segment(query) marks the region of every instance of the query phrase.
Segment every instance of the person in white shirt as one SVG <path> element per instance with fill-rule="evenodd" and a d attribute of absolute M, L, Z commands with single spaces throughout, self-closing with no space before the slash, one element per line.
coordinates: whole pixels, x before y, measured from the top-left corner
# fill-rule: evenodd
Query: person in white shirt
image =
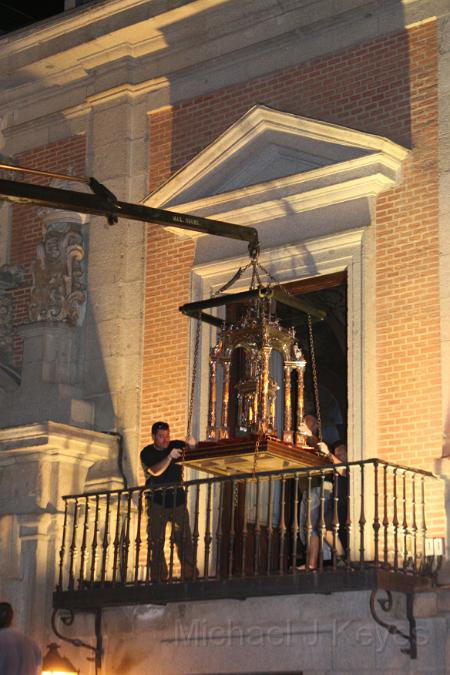
<path fill-rule="evenodd" d="M 13 610 L 10 604 L 6 602 L 0 602 L 0 675 L 38 675 L 42 661 L 42 656 L 41 651 L 35 642 L 16 629 L 12 627 L 13 615 Z"/>

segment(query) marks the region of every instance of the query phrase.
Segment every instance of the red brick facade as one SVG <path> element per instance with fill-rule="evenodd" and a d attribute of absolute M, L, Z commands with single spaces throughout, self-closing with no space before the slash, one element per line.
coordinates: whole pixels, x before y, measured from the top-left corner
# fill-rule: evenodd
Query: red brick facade
<path fill-rule="evenodd" d="M 188 386 L 188 319 L 178 311 L 178 307 L 189 300 L 190 273 L 193 261 L 194 245 L 191 239 L 181 239 L 172 234 L 165 232 L 157 226 L 150 226 L 147 245 L 146 297 L 145 312 L 143 367 L 143 394 L 141 424 L 141 446 L 149 442 L 151 424 L 158 420 L 169 420 L 174 437 L 186 437 L 187 414 L 186 393 Z"/>
<path fill-rule="evenodd" d="M 257 102 L 282 111 L 310 117 L 382 135 L 413 149 L 405 168 L 402 186 L 379 197 L 376 213 L 377 255 L 376 267 L 377 309 L 377 373 L 379 428 L 379 454 L 393 461 L 432 468 L 431 459 L 439 456 L 441 443 L 437 191 L 437 39 L 435 22 L 425 24 L 284 70 L 155 111 L 150 116 L 150 189 L 154 190 L 210 143 Z M 149 239 L 147 285 L 143 422 L 145 429 L 150 420 L 160 416 L 174 417 L 178 433 L 186 405 L 186 386 L 187 322 L 177 314 L 176 307 L 188 297 L 192 246 L 186 243 L 174 245 L 175 238 L 167 234 L 155 253 L 153 234 Z M 160 307 L 167 323 L 184 342 L 176 347 L 180 361 L 167 359 L 167 332 L 147 324 L 155 307 Z M 158 355 L 165 362 L 166 376 L 175 387 L 158 387 L 157 377 L 149 375 L 150 355 Z M 162 265 L 171 287 L 160 282 Z M 179 247 L 185 256 L 181 265 L 176 255 Z"/>

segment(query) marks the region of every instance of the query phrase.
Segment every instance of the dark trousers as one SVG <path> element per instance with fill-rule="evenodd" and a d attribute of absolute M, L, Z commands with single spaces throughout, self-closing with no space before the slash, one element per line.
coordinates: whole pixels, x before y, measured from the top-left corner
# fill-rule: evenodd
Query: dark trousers
<path fill-rule="evenodd" d="M 152 581 L 159 581 L 168 579 L 168 570 L 164 552 L 166 524 L 170 520 L 172 524 L 172 537 L 182 568 L 182 578 L 189 580 L 194 577 L 194 552 L 187 505 L 183 504 L 173 507 L 164 506 L 151 501 L 148 505 L 148 515 L 149 519 L 148 530 L 150 541 L 150 575 Z"/>

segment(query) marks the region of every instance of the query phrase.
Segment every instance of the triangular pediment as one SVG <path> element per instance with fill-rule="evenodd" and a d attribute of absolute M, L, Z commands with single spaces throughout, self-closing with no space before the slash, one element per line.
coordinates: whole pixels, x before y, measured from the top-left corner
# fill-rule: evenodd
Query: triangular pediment
<path fill-rule="evenodd" d="M 345 185 L 346 200 L 350 181 L 359 194 L 365 190 L 373 195 L 397 183 L 402 162 L 407 153 L 406 149 L 383 137 L 271 109 L 260 104 L 252 108 L 219 137 L 145 200 L 145 204 L 180 210 L 180 205 L 189 206 L 189 212 L 206 215 L 229 210 L 236 211 L 236 202 L 240 208 L 255 203 L 254 194 L 258 192 L 260 204 L 269 195 L 271 201 L 295 197 L 297 205 L 302 201 L 301 196 L 309 203 L 312 193 L 318 190 L 329 193 L 329 200 L 339 201 L 339 185 Z"/>

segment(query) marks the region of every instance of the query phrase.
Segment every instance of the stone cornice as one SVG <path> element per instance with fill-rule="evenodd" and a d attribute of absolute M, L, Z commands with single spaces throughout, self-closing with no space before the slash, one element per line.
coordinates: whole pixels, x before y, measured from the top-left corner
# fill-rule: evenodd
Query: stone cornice
<path fill-rule="evenodd" d="M 63 457 L 67 461 L 80 463 L 86 467 L 91 465 L 97 461 L 108 459 L 112 450 L 116 451 L 117 439 L 112 436 L 98 432 L 51 421 L 43 423 L 36 423 L 0 429 L 0 466 L 22 461 L 29 461 L 30 455 L 36 455 L 55 456 L 55 462 Z"/>
<path fill-rule="evenodd" d="M 350 129 L 273 110 L 263 106 L 255 106 L 207 148 L 145 200 L 146 204 L 234 223 L 254 226 L 272 221 L 294 221 L 296 215 L 345 202 L 356 202 L 362 198 L 369 199 L 400 183 L 402 163 L 408 154 L 408 150 L 385 138 Z M 277 148 L 289 147 L 292 166 L 316 159 L 327 163 L 323 166 L 252 184 L 253 168 L 259 169 L 264 151 L 269 145 L 273 148 L 272 155 L 276 159 Z M 239 172 L 245 159 L 246 164 L 239 179 L 241 183 L 237 189 L 226 191 L 220 183 L 235 171 Z M 185 235 L 196 237 L 202 235 L 185 231 Z M 250 175 L 250 185 L 244 182 Z M 173 228 L 174 232 L 180 233 L 179 228 Z"/>
<path fill-rule="evenodd" d="M 277 270 L 277 281 L 282 282 L 286 280 L 284 271 L 286 267 L 292 266 L 292 260 L 299 266 L 299 261 L 303 260 L 305 249 L 314 258 L 319 266 L 321 258 L 329 257 L 331 251 L 335 252 L 336 258 L 333 262 L 335 268 L 326 268 L 325 273 L 345 269 L 355 254 L 360 248 L 365 228 L 360 228 L 312 239 L 305 239 L 301 243 L 284 245 L 272 248 L 268 251 L 261 251 L 260 261 L 267 269 Z M 242 256 L 193 265 L 193 273 L 204 281 L 210 290 L 214 291 L 216 286 L 221 286 L 222 278 L 226 278 L 240 267 L 244 267 L 248 262 L 248 257 L 243 256 Z M 247 278 L 241 278 L 229 292 L 238 292 L 248 287 Z M 307 269 L 304 276 L 309 276 Z M 220 281 L 217 280 L 220 275 Z"/>
<path fill-rule="evenodd" d="M 212 89 L 219 78 L 222 85 L 239 79 L 239 72 L 248 79 L 365 39 L 403 28 L 411 20 L 415 21 L 443 13 L 449 9 L 443 0 L 411 0 L 402 6 L 392 0 L 381 4 L 362 0 L 344 0 L 337 9 L 334 0 L 321 0 L 312 4 L 295 0 L 268 0 L 263 3 L 222 2 L 222 0 L 170 1 L 111 0 L 81 7 L 0 39 L 1 52 L 0 63 L 0 110 L 13 103 L 46 99 L 49 113 L 89 102 L 93 103 L 126 93 L 133 96 L 156 95 L 170 102 L 192 94 L 195 80 L 195 95 Z M 33 115 L 32 110 L 16 110 L 14 122 L 23 123 Z M 66 91 L 78 94 L 69 104 L 61 94 Z M 207 68 L 207 77 L 199 76 Z"/>

